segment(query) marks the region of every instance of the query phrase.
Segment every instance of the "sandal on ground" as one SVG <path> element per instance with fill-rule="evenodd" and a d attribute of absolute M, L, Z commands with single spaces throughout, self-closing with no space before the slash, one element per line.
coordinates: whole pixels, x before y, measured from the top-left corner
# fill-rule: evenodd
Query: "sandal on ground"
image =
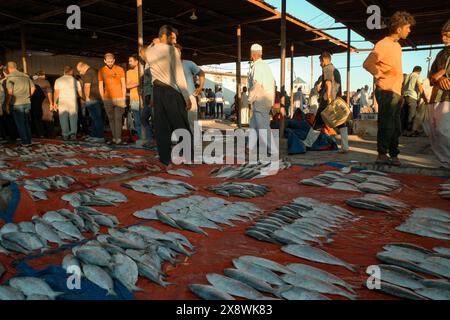
<path fill-rule="evenodd" d="M 402 165 L 399 159 L 397 158 L 392 158 L 389 160 L 392 166 L 395 166 L 400 167 Z"/>

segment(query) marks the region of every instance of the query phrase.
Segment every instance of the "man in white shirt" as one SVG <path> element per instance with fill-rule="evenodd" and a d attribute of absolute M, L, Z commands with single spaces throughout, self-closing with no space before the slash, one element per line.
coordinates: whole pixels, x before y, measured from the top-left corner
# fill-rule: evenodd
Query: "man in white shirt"
<path fill-rule="evenodd" d="M 147 48 L 145 55 L 151 70 L 153 85 L 154 119 L 155 137 L 156 138 L 160 161 L 167 166 L 171 164 L 172 134 L 176 129 L 185 129 L 190 131 L 190 127 L 187 112 L 192 106 L 180 56 L 173 45 L 176 44 L 177 30 L 170 26 L 166 25 L 160 28 L 158 40 Z"/>
<path fill-rule="evenodd" d="M 251 48 L 251 57 L 252 61 L 251 68 L 248 79 L 249 99 L 253 113 L 250 123 L 250 128 L 256 130 L 260 140 L 262 140 L 262 144 L 265 144 L 269 153 L 275 152 L 278 150 L 271 150 L 271 142 L 273 138 L 270 126 L 269 114 L 275 102 L 275 81 L 271 70 L 269 66 L 262 58 L 262 46 L 258 44 L 253 44 Z M 257 147 L 254 145 L 250 145 L 248 149 L 252 150 Z"/>
<path fill-rule="evenodd" d="M 220 111 L 220 118 L 223 118 L 224 112 L 223 113 L 224 103 L 224 98 L 222 90 L 222 88 L 219 88 L 217 92 L 215 94 L 216 112 L 218 119 L 219 117 L 219 109 Z"/>
<path fill-rule="evenodd" d="M 54 90 L 54 98 L 55 104 L 54 108 L 58 110 L 63 140 L 76 140 L 78 121 L 78 113 L 77 96 L 82 96 L 81 85 L 73 76 L 73 70 L 69 65 L 64 68 L 64 75 L 55 81 Z"/>
<path fill-rule="evenodd" d="M 243 90 L 241 96 L 241 125 L 248 125 L 249 123 L 250 113 L 249 102 L 248 98 L 247 87 L 243 87 Z"/>
<path fill-rule="evenodd" d="M 367 85 L 361 90 L 360 94 L 360 98 L 359 103 L 360 101 L 360 107 L 361 109 L 369 106 L 369 96 L 368 92 L 369 90 L 369 86 Z"/>

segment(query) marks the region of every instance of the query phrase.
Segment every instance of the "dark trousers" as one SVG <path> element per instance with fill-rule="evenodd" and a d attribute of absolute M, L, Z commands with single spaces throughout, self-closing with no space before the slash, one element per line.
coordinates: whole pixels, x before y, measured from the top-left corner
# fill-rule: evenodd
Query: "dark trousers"
<path fill-rule="evenodd" d="M 90 101 L 86 103 L 86 107 L 89 112 L 92 122 L 92 127 L 91 136 L 97 138 L 103 138 L 104 136 L 104 124 L 102 112 L 102 103 L 99 101 Z"/>
<path fill-rule="evenodd" d="M 21 143 L 25 145 L 31 144 L 32 136 L 31 137 L 30 118 L 30 114 L 31 104 L 26 104 L 24 105 L 17 105 L 13 106 L 12 113 L 21 139 Z"/>
<path fill-rule="evenodd" d="M 190 132 L 190 127 L 184 98 L 180 93 L 171 87 L 155 81 L 153 90 L 154 96 L 154 132 L 157 144 L 159 154 L 159 158 L 162 163 L 166 165 L 170 164 L 171 160 L 172 140 L 171 141 L 172 133 L 177 129 L 184 129 Z"/>
<path fill-rule="evenodd" d="M 151 98 L 152 97 L 148 96 L 144 98 L 144 106 L 141 113 L 141 118 L 140 118 L 145 140 L 150 141 L 153 139 L 153 128 L 152 123 L 153 117 L 152 112 L 153 114 L 153 109 L 150 104 L 150 100 Z"/>
<path fill-rule="evenodd" d="M 39 137 L 44 137 L 45 133 L 44 123 L 42 119 L 43 115 L 42 106 L 42 102 L 40 103 L 32 103 L 31 106 L 31 115 L 33 130 L 34 134 L 38 136 Z"/>
<path fill-rule="evenodd" d="M 401 96 L 391 91 L 384 91 L 380 89 L 376 89 L 375 94 L 379 106 L 378 121 L 377 147 L 379 155 L 386 155 L 388 152 L 391 157 L 397 157 L 400 152 L 398 148 L 399 142 L 399 138 L 401 134 L 401 116 L 400 118 L 401 110 Z"/>
<path fill-rule="evenodd" d="M 418 104 L 418 100 L 411 98 L 413 97 L 405 97 L 405 102 L 402 109 L 401 110 L 401 115 L 402 131 L 411 131 L 414 121 L 414 119 L 417 113 Z"/>
<path fill-rule="evenodd" d="M 18 137 L 18 131 L 12 113 L 12 109 L 10 114 L 6 114 L 5 110 L 2 117 L 1 116 L 0 125 L 0 129 L 4 138 L 9 140 L 10 141 L 15 141 Z"/>
<path fill-rule="evenodd" d="M 216 103 L 216 113 L 218 118 L 219 116 L 219 110 L 220 112 L 220 117 L 224 118 L 223 117 L 223 105 L 224 107 L 223 103 Z"/>

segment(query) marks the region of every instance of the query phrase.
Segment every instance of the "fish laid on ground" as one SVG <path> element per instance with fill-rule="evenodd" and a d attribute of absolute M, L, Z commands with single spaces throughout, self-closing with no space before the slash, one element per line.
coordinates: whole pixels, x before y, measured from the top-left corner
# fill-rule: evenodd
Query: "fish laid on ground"
<path fill-rule="evenodd" d="M 259 257 L 246 255 L 247 256 L 241 256 L 237 259 L 239 260 L 257 265 L 273 271 L 286 274 L 293 273 L 293 270 L 290 269 L 274 261 L 267 259 Z"/>
<path fill-rule="evenodd" d="M 282 276 L 283 281 L 296 287 L 299 287 L 325 294 L 330 294 L 343 296 L 351 300 L 356 299 L 356 296 L 334 285 L 316 278 L 311 277 L 307 275 L 293 274 L 287 274 Z"/>
<path fill-rule="evenodd" d="M 304 264 L 293 263 L 285 266 L 290 270 L 296 274 L 309 276 L 329 283 L 343 287 L 350 291 L 351 293 L 355 294 L 353 286 L 349 284 L 342 279 L 334 275 L 321 269 L 317 268 Z"/>
<path fill-rule="evenodd" d="M 239 166 L 226 166 L 218 168 L 213 169 L 210 173 L 212 177 L 218 178 L 235 179 L 248 179 L 263 178 L 267 176 L 275 174 L 282 170 L 288 169 L 292 165 L 286 161 L 277 161 L 275 162 L 270 162 L 254 164 L 246 164 Z"/>
<path fill-rule="evenodd" d="M 446 240 L 450 240 L 450 213 L 438 209 L 428 208 L 418 208 L 420 209 L 415 209 L 405 222 L 396 228 L 396 230 L 421 236 L 426 237 L 439 239 Z"/>
<path fill-rule="evenodd" d="M 0 180 L 12 181 L 16 181 L 24 177 L 30 175 L 26 172 L 21 170 L 6 170 L 4 171 L 0 171 Z"/>
<path fill-rule="evenodd" d="M 312 261 L 328 264 L 341 266 L 353 272 L 356 272 L 356 266 L 352 265 L 337 258 L 320 249 L 316 248 L 306 245 L 287 245 L 283 247 L 282 246 L 281 250 L 287 253 L 295 256 L 301 258 Z"/>
<path fill-rule="evenodd" d="M 94 265 L 84 264 L 82 270 L 84 275 L 87 279 L 101 288 L 107 291 L 107 295 L 117 295 L 114 290 L 114 285 L 113 280 L 109 274 L 102 268 L 98 266 Z"/>
<path fill-rule="evenodd" d="M 270 270 L 264 267 L 255 264 L 249 263 L 239 259 L 234 259 L 233 262 L 234 267 L 238 269 L 238 270 L 242 270 L 247 272 L 251 274 L 255 277 L 264 281 L 271 285 L 275 285 L 280 286 L 284 285 L 284 281 L 276 274 Z"/>
<path fill-rule="evenodd" d="M 196 188 L 186 182 L 174 180 L 164 179 L 159 177 L 151 176 L 142 179 L 129 182 L 122 184 L 122 186 L 139 192 L 153 194 L 158 196 L 170 198 L 189 194 L 196 190 Z"/>
<path fill-rule="evenodd" d="M 129 171 L 129 168 L 122 166 L 95 166 L 97 167 L 85 168 L 84 168 L 76 170 L 78 172 L 95 175 L 104 175 L 121 174 L 125 173 Z"/>
<path fill-rule="evenodd" d="M 311 300 L 315 301 L 322 300 L 331 300 L 331 299 L 316 291 L 309 290 L 301 287 L 294 287 L 290 289 L 282 292 L 281 295 L 284 299 L 289 300 Z"/>
<path fill-rule="evenodd" d="M 216 288 L 214 286 L 197 284 L 191 284 L 187 287 L 195 294 L 201 298 L 205 300 L 235 300 L 232 296 L 227 293 Z"/>
<path fill-rule="evenodd" d="M 244 270 L 238 269 L 225 269 L 224 272 L 225 275 L 234 279 L 242 282 L 250 286 L 259 291 L 265 292 L 279 296 L 280 292 L 285 290 L 289 287 L 285 286 L 276 288 L 272 287 L 269 283 L 256 277 L 250 273 Z"/>
<path fill-rule="evenodd" d="M 374 290 L 379 291 L 387 294 L 405 299 L 412 300 L 428 300 L 427 298 L 414 292 L 414 291 L 392 284 L 384 282 L 381 282 L 379 287 L 376 287 L 371 290 Z"/>
<path fill-rule="evenodd" d="M 20 290 L 13 288 L 9 286 L 4 285 L 0 285 L 0 300 L 10 300 L 12 301 L 25 300 L 25 296 L 24 295 Z"/>
<path fill-rule="evenodd" d="M 120 253 L 116 253 L 113 257 L 114 257 L 114 265 L 112 273 L 113 277 L 117 279 L 126 287 L 131 291 L 144 291 L 144 290 L 135 286 L 138 280 L 138 267 L 134 260 L 126 255 Z"/>
<path fill-rule="evenodd" d="M 378 265 L 380 272 L 380 278 L 379 280 L 395 285 L 405 288 L 413 290 L 413 291 L 424 287 L 423 283 L 421 281 L 425 279 L 425 278 L 413 272 L 401 267 L 390 265 Z"/>
<path fill-rule="evenodd" d="M 231 295 L 248 299 L 257 300 L 264 298 L 263 294 L 251 287 L 237 280 L 224 276 L 217 274 L 213 274 L 211 273 L 206 275 L 207 280 L 211 284 L 216 288 Z"/>
<path fill-rule="evenodd" d="M 251 183 L 235 182 L 230 182 L 228 183 L 224 183 L 219 185 L 213 186 L 206 188 L 210 191 L 214 192 L 219 195 L 222 195 L 228 197 L 233 196 L 245 198 L 251 198 L 260 196 L 264 196 L 269 190 L 269 187 L 265 185 L 260 185 Z"/>
<path fill-rule="evenodd" d="M 346 199 L 345 202 L 350 206 L 363 209 L 375 211 L 400 211 L 410 206 L 398 200 L 383 195 L 377 194 L 366 194 L 365 196 L 358 198 Z"/>
<path fill-rule="evenodd" d="M 172 175 L 175 175 L 185 177 L 192 177 L 194 176 L 192 172 L 192 171 L 185 169 L 179 169 L 175 170 L 169 170 L 166 172 Z"/>

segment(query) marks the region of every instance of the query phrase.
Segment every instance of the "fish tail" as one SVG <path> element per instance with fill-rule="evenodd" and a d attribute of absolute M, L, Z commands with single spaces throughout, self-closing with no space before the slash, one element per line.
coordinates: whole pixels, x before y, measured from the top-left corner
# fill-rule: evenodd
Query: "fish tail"
<path fill-rule="evenodd" d="M 344 267 L 349 270 L 353 272 L 357 272 L 357 271 L 359 267 L 359 266 L 352 264 L 346 264 Z"/>
<path fill-rule="evenodd" d="M 286 291 L 290 290 L 293 286 L 291 285 L 282 285 L 280 286 L 275 290 L 273 294 L 278 297 L 281 298 L 281 294 Z"/>

